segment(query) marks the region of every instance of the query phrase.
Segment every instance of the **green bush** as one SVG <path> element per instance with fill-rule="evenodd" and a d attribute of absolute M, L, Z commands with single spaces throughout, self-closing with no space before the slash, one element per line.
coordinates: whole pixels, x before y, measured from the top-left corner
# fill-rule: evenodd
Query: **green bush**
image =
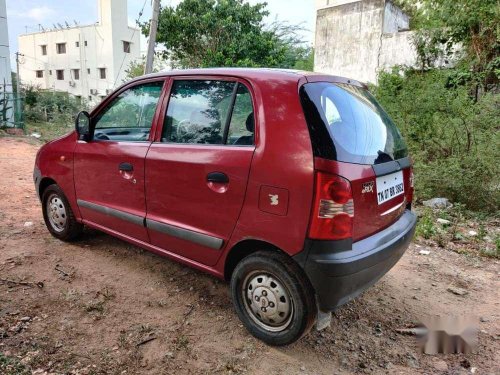
<path fill-rule="evenodd" d="M 56 121 L 61 123 L 71 121 L 73 117 L 83 108 L 82 104 L 73 96 L 65 92 L 60 92 L 47 90 L 43 90 L 33 86 L 25 86 L 23 89 L 23 93 L 25 97 L 25 120 L 33 122 L 49 122 Z"/>
<path fill-rule="evenodd" d="M 500 205 L 500 173 L 499 162 L 500 138 L 498 130 L 498 120 L 500 116 L 500 96 L 491 92 L 479 97 L 477 103 L 466 85 L 456 85 L 456 75 L 461 70 L 457 69 L 435 69 L 425 72 L 411 70 L 401 71 L 397 69 L 390 73 L 380 73 L 378 86 L 372 88 L 373 92 L 401 130 L 408 144 L 415 167 L 416 197 L 421 200 L 439 196 L 448 198 L 452 201 L 465 204 L 467 208 L 478 211 L 495 212 Z"/>

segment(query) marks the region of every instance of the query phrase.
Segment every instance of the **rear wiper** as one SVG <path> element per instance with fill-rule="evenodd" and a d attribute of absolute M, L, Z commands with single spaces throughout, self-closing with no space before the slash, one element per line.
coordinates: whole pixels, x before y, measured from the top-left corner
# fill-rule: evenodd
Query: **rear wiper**
<path fill-rule="evenodd" d="M 378 152 L 377 150 L 378 157 L 375 159 L 374 164 L 379 164 L 389 162 L 394 160 L 390 155 L 380 150 Z"/>

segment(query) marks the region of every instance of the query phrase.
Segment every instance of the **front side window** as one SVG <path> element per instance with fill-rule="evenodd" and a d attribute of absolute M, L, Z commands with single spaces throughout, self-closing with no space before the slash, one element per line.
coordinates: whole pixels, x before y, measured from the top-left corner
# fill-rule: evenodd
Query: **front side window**
<path fill-rule="evenodd" d="M 43 70 L 37 70 L 36 73 L 36 77 L 39 78 L 43 78 Z"/>
<path fill-rule="evenodd" d="M 47 45 L 42 45 L 40 46 L 41 48 L 41 54 L 45 56 L 46 54 L 47 56 Z"/>
<path fill-rule="evenodd" d="M 64 70 L 56 70 L 56 76 L 57 80 L 64 80 Z"/>
<path fill-rule="evenodd" d="M 174 82 L 172 88 L 162 136 L 162 142 L 166 142 L 190 144 L 226 144 L 253 145 L 253 110 L 250 93 L 245 85 L 236 82 L 209 80 L 180 80 Z"/>
<path fill-rule="evenodd" d="M 160 97 L 163 85 L 163 81 L 135 86 L 123 92 L 112 101 L 98 116 L 95 121 L 94 140 L 100 140 L 123 141 L 147 141 L 148 139 L 158 101 Z"/>
<path fill-rule="evenodd" d="M 80 78 L 80 70 L 78 69 L 73 69 L 72 72 L 73 72 L 73 76 L 74 80 L 79 80 Z"/>
<path fill-rule="evenodd" d="M 406 145 L 398 129 L 376 100 L 366 89 L 348 84 L 337 84 L 326 82 L 306 83 L 301 89 L 300 95 L 312 142 L 315 156 L 344 162 L 360 164 L 378 164 L 407 157 L 408 153 Z"/>
<path fill-rule="evenodd" d="M 106 79 L 106 68 L 101 68 L 97 69 L 99 70 L 99 75 L 100 79 Z"/>

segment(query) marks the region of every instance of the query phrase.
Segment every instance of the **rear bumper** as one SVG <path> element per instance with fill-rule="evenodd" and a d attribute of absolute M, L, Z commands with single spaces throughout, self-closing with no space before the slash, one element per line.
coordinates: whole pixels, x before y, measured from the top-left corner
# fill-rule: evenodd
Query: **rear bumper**
<path fill-rule="evenodd" d="M 308 240 L 304 252 L 296 256 L 296 260 L 301 264 L 315 289 L 320 309 L 324 311 L 331 311 L 348 302 L 372 285 L 393 267 L 402 256 L 412 240 L 416 224 L 416 217 L 412 212 L 407 210 L 396 222 L 389 227 L 363 240 L 351 244 L 350 241 L 328 241 Z"/>

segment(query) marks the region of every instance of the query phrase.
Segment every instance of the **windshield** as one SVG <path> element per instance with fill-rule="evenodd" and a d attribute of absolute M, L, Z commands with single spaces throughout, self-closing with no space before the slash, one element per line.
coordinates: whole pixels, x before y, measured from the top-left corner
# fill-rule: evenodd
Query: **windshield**
<path fill-rule="evenodd" d="M 406 145 L 398 129 L 386 113 L 371 94 L 364 88 L 346 84 L 335 84 L 327 82 L 305 84 L 301 89 L 301 99 L 311 135 L 315 155 L 324 158 L 345 162 L 361 164 L 377 164 L 399 159 L 406 157 L 408 154 Z"/>

